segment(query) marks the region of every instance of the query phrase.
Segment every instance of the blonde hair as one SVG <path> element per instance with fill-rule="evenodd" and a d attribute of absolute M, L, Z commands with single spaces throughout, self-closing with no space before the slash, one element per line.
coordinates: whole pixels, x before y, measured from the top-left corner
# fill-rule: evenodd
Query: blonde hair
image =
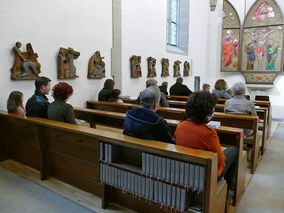
<path fill-rule="evenodd" d="M 225 80 L 224 79 L 220 79 L 218 80 L 217 80 L 214 87 L 216 88 L 214 89 L 221 90 L 226 90 L 227 88 L 227 84 Z"/>

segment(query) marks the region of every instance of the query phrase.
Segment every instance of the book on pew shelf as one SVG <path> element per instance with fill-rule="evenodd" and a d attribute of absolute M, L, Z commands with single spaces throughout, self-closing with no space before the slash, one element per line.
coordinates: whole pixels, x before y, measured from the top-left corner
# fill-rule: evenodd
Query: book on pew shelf
<path fill-rule="evenodd" d="M 99 170 L 100 176 L 100 182 L 104 182 L 103 179 L 103 164 L 100 163 L 100 172 Z"/>
<path fill-rule="evenodd" d="M 138 186 L 137 193 L 139 197 L 140 197 L 142 193 L 141 193 L 142 191 L 141 186 L 142 188 L 142 180 L 143 176 L 139 175 L 138 175 L 137 179 L 138 177 Z"/>
<path fill-rule="evenodd" d="M 100 142 L 100 160 L 104 160 L 104 143 L 102 142 Z"/>
<path fill-rule="evenodd" d="M 194 186 L 194 165 L 192 164 L 190 164 L 189 180 L 189 186 L 192 187 Z"/>
<path fill-rule="evenodd" d="M 161 179 L 162 173 L 162 158 L 160 157 L 158 157 L 158 174 L 157 175 L 158 179 Z"/>
<path fill-rule="evenodd" d="M 128 172 L 126 171 L 124 171 L 124 188 L 127 192 L 129 190 L 128 186 L 128 182 L 130 182 L 128 178 Z"/>
<path fill-rule="evenodd" d="M 142 174 L 146 174 L 146 153 L 142 152 Z"/>
<path fill-rule="evenodd" d="M 153 175 L 155 177 L 159 176 L 158 175 L 158 156 L 154 155 L 153 159 L 154 159 Z"/>
<path fill-rule="evenodd" d="M 154 172 L 154 156 L 152 155 L 150 155 L 150 176 L 153 176 Z"/>
<path fill-rule="evenodd" d="M 115 176 L 114 179 L 114 186 L 119 187 L 118 182 L 118 170 L 120 169 L 116 168 L 114 170 L 115 175 L 113 176 Z"/>
<path fill-rule="evenodd" d="M 108 162 L 111 163 L 112 161 L 112 146 L 113 148 L 112 144 L 108 144 Z"/>
<path fill-rule="evenodd" d="M 163 203 L 163 184 L 160 180 L 158 183 L 158 191 L 159 189 L 158 196 L 158 201 L 160 204 Z"/>
<path fill-rule="evenodd" d="M 135 184 L 136 186 L 135 181 L 135 176 L 132 172 L 131 175 L 131 192 L 134 193 L 135 193 Z"/>
<path fill-rule="evenodd" d="M 127 177 L 127 191 L 131 192 L 131 174 L 132 173 L 128 172 Z"/>
<path fill-rule="evenodd" d="M 171 173 L 171 160 L 167 158 L 166 173 L 166 179 L 169 183 L 170 181 L 170 179 L 171 175 L 170 177 Z"/>
<path fill-rule="evenodd" d="M 216 129 L 220 127 L 221 126 L 221 122 L 217 121 L 211 121 L 206 124 L 206 125 L 214 129 Z"/>
<path fill-rule="evenodd" d="M 109 169 L 107 165 L 105 165 L 105 183 L 108 184 L 109 184 Z"/>
<path fill-rule="evenodd" d="M 181 205 L 181 199 L 180 201 L 181 193 L 181 189 L 182 188 L 178 187 L 176 189 L 176 205 L 175 205 L 178 210 L 182 209 L 181 208 L 180 203 Z"/>
<path fill-rule="evenodd" d="M 76 124 L 81 125 L 82 123 L 86 123 L 86 121 L 84 120 L 76 119 L 75 117 Z"/>
<path fill-rule="evenodd" d="M 111 183 L 114 187 L 115 185 L 115 178 L 116 180 L 115 175 L 115 170 L 116 168 L 115 167 L 111 167 L 112 169 L 111 179 Z"/>
<path fill-rule="evenodd" d="M 105 160 L 104 158 L 105 162 L 109 162 L 108 155 L 109 153 L 108 148 L 108 144 L 104 143 L 104 147 L 105 155 L 104 154 Z"/>
<path fill-rule="evenodd" d="M 170 178 L 170 182 L 174 182 L 175 180 L 175 160 L 171 160 L 171 164 L 170 168 L 171 174 Z"/>
<path fill-rule="evenodd" d="M 182 212 L 188 209 L 190 202 L 190 196 L 189 198 L 190 192 L 188 191 L 187 193 L 187 190 L 183 188 L 181 188 L 181 195 L 180 200 L 181 200 L 180 204 L 180 208 L 181 212 Z"/>
<path fill-rule="evenodd" d="M 199 186 L 200 172 L 200 166 L 196 165 L 194 167 L 195 171 L 194 169 L 194 189 L 198 189 L 199 191 Z"/>
<path fill-rule="evenodd" d="M 149 177 L 150 181 L 150 189 L 149 200 L 153 200 L 154 198 L 154 180 L 150 178 Z"/>
<path fill-rule="evenodd" d="M 134 190 L 134 192 L 137 196 L 138 194 L 138 190 L 139 186 L 138 188 L 139 184 L 139 180 L 138 175 L 135 174 L 135 176 L 134 174 L 135 178 L 134 187 L 135 185 Z"/>
<path fill-rule="evenodd" d="M 176 208 L 176 186 L 172 186 L 172 195 L 171 208 Z"/>
<path fill-rule="evenodd" d="M 174 182 L 177 184 L 181 183 L 180 182 L 180 161 L 176 160 L 175 161 L 175 178 Z"/>
<path fill-rule="evenodd" d="M 162 199 L 164 200 L 162 202 L 164 206 L 165 205 L 167 204 L 167 184 L 165 183 L 163 183 L 163 195 L 162 193 L 163 197 Z"/>
<path fill-rule="evenodd" d="M 205 182 L 205 167 L 201 166 L 200 167 L 200 173 L 199 178 L 200 176 L 199 183 L 199 190 L 202 191 L 204 190 Z"/>
<path fill-rule="evenodd" d="M 172 191 L 171 193 L 172 189 L 171 191 L 172 188 L 170 184 L 167 184 L 167 204 L 166 202 L 167 206 L 171 207 L 169 206 L 171 206 L 171 202 L 172 198 L 171 199 L 172 195 Z"/>
<path fill-rule="evenodd" d="M 189 180 L 190 168 L 190 164 L 189 163 L 185 163 L 184 176 L 184 182 L 185 186 L 188 186 L 189 184 Z"/>
<path fill-rule="evenodd" d="M 150 154 L 147 154 L 146 152 L 146 166 L 145 171 L 146 169 L 146 175 L 148 176 L 150 173 Z"/>
<path fill-rule="evenodd" d="M 167 159 L 166 158 L 162 158 L 162 173 L 161 177 L 163 180 L 166 179 L 166 163 Z"/>
<path fill-rule="evenodd" d="M 184 174 L 185 170 L 184 172 L 185 168 L 185 163 L 181 161 L 180 162 L 180 178 L 179 183 L 182 185 L 184 185 Z"/>
<path fill-rule="evenodd" d="M 158 181 L 154 180 L 154 202 L 157 203 L 158 201 L 158 196 L 159 190 L 158 185 Z"/>
<path fill-rule="evenodd" d="M 150 178 L 146 178 L 146 188 L 145 195 L 145 199 L 150 200 Z"/>
<path fill-rule="evenodd" d="M 146 177 L 140 176 L 142 177 L 141 182 L 141 196 L 144 198 L 146 198 Z"/>

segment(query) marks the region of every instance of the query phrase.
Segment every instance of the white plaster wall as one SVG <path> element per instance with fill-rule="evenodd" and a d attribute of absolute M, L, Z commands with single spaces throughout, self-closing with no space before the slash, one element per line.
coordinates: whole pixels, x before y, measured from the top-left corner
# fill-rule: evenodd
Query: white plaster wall
<path fill-rule="evenodd" d="M 73 106 L 83 106 L 86 99 L 96 99 L 99 91 L 102 87 L 105 79 L 99 80 L 88 80 L 87 75 L 88 63 L 89 59 L 96 50 L 100 50 L 106 64 L 106 77 L 111 77 L 111 67 L 110 62 L 112 42 L 112 0 L 86 0 L 82 1 L 74 0 L 46 0 L 42 1 L 34 0 L 1 0 L 0 5 L 0 62 L 1 72 L 0 85 L 0 109 L 6 109 L 6 103 L 9 93 L 14 90 L 19 90 L 23 92 L 25 101 L 34 93 L 34 81 L 10 81 L 10 69 L 13 65 L 14 59 L 14 55 L 12 49 L 16 41 L 22 42 L 24 48 L 29 41 L 38 55 L 38 60 L 41 65 L 41 75 L 49 77 L 52 81 L 52 86 L 58 83 L 56 61 L 59 48 L 62 47 L 66 48 L 71 47 L 76 51 L 81 53 L 80 57 L 74 61 L 79 78 L 74 80 L 64 80 L 73 86 L 74 92 L 69 101 Z M 53 99 L 50 95 L 48 100 L 53 101 Z"/>
<path fill-rule="evenodd" d="M 147 78 L 147 57 L 151 56 L 157 59 L 156 67 L 157 75 L 156 79 L 160 85 L 163 81 L 169 82 L 169 87 L 174 84 L 176 80 L 173 76 L 173 64 L 175 60 L 183 61 L 193 59 L 193 75 L 189 77 L 184 77 L 184 82 L 192 91 L 194 88 L 194 75 L 200 75 L 202 80 L 208 67 L 208 53 L 207 49 L 208 35 L 209 1 L 190 1 L 189 37 L 189 47 L 188 56 L 184 55 L 169 53 L 166 50 L 166 31 L 167 9 L 167 0 L 123 0 L 122 3 L 122 73 L 123 84 L 122 89 L 122 95 L 129 95 L 133 97 L 137 97 L 140 91 L 144 89 Z M 142 57 L 141 63 L 142 73 L 142 78 L 135 79 L 130 77 L 130 64 L 129 60 L 132 55 L 141 55 Z M 160 77 L 161 73 L 161 59 L 164 57 L 169 58 L 170 64 L 170 77 Z M 181 67 L 181 75 L 183 71 L 183 64 Z"/>

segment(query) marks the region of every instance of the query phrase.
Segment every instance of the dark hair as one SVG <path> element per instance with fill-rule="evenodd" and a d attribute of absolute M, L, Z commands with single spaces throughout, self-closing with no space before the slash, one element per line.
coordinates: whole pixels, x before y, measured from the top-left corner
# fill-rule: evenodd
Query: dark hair
<path fill-rule="evenodd" d="M 203 86 L 203 90 L 208 89 L 206 88 L 210 88 L 210 85 L 206 83 L 204 83 Z"/>
<path fill-rule="evenodd" d="M 213 113 L 214 108 L 217 102 L 217 99 L 215 95 L 205 91 L 198 91 L 200 92 L 195 92 L 193 93 L 189 96 L 185 107 L 187 116 L 197 123 L 204 123 L 208 122 L 207 116 Z"/>
<path fill-rule="evenodd" d="M 167 89 L 168 85 L 168 82 L 162 82 L 162 85 L 161 86 Z"/>
<path fill-rule="evenodd" d="M 121 93 L 122 92 L 118 89 L 113 89 L 112 91 L 112 95 L 111 99 L 108 100 L 112 102 L 117 102 L 118 98 Z"/>
<path fill-rule="evenodd" d="M 12 91 L 9 96 L 7 102 L 7 109 L 9 113 L 17 113 L 18 107 L 20 107 L 24 108 L 23 106 L 22 99 L 23 93 L 19 91 Z"/>
<path fill-rule="evenodd" d="M 114 81 L 111 79 L 107 79 L 104 84 L 104 89 L 108 89 L 113 90 L 114 85 Z"/>
<path fill-rule="evenodd" d="M 182 77 L 178 77 L 176 80 L 176 83 L 182 84 L 183 82 L 183 78 Z"/>
<path fill-rule="evenodd" d="M 226 90 L 227 88 L 227 84 L 225 80 L 224 79 L 220 79 L 218 80 L 217 80 L 214 87 L 216 88 L 214 89 L 221 90 Z"/>
<path fill-rule="evenodd" d="M 62 82 L 61 82 L 57 84 L 53 87 L 52 91 L 53 91 L 52 97 L 53 95 L 54 99 L 56 99 L 64 101 L 71 95 L 72 95 L 73 91 L 72 85 L 71 87 L 68 83 Z"/>
<path fill-rule="evenodd" d="M 51 80 L 49 78 L 45 77 L 38 77 L 37 79 L 36 77 L 35 84 L 36 90 L 38 90 L 39 91 L 42 85 L 47 86 L 48 84 Z"/>

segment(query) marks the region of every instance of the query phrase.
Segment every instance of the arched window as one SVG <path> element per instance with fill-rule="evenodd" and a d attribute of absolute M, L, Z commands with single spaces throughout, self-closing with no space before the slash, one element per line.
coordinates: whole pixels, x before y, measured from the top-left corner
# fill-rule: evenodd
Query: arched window
<path fill-rule="evenodd" d="M 189 21 L 189 0 L 168 0 L 167 22 L 167 49 L 168 51 L 172 51 L 178 53 L 187 53 L 188 49 L 188 33 L 189 25 L 188 27 Z"/>
<path fill-rule="evenodd" d="M 277 74 L 282 71 L 283 51 L 283 17 L 280 8 L 274 0 L 257 0 L 250 9 L 245 19 L 243 27 L 242 42 L 241 70 L 245 78 L 247 83 L 268 84 L 272 84 Z"/>
<path fill-rule="evenodd" d="M 223 9 L 224 13 L 222 31 L 222 44 L 221 67 L 221 71 L 224 72 L 234 72 L 239 71 L 238 65 L 239 63 L 239 59 L 238 61 L 239 55 L 240 33 L 240 21 L 237 13 L 233 7 L 229 2 L 225 0 L 224 2 Z"/>

